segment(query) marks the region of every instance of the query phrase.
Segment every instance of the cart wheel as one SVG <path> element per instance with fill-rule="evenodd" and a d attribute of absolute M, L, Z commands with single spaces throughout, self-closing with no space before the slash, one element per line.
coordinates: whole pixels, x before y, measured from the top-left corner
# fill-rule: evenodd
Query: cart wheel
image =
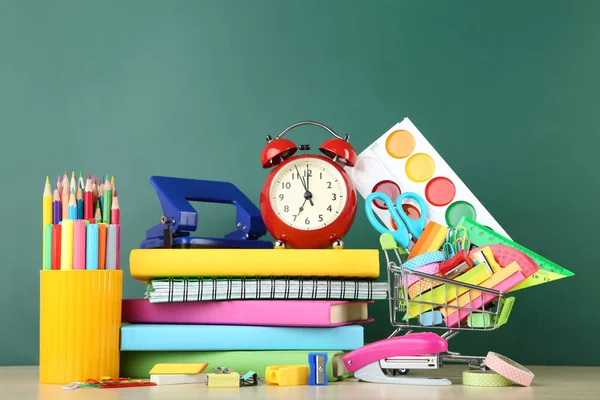
<path fill-rule="evenodd" d="M 410 369 L 402 369 L 398 370 L 398 371 L 400 375 L 404 375 L 408 374 L 409 370 Z"/>

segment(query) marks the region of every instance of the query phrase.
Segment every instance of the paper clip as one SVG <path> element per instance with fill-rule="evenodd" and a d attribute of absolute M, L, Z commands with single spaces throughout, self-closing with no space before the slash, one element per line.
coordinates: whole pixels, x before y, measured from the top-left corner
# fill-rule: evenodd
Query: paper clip
<path fill-rule="evenodd" d="M 461 225 L 456 228 L 456 236 L 455 234 L 456 248 L 458 250 L 462 250 L 469 251 L 469 250 L 471 246 L 470 240 L 468 238 L 467 231 L 465 227 Z M 462 229 L 464 232 L 464 237 L 461 237 L 458 232 Z M 466 244 L 466 246 L 463 245 Z"/>
<path fill-rule="evenodd" d="M 65 390 L 73 390 L 77 389 L 83 385 L 83 383 L 81 382 L 73 382 L 63 386 L 61 387 Z"/>
<path fill-rule="evenodd" d="M 224 367 L 216 367 L 212 369 L 215 374 L 229 374 L 230 372 L 230 370 L 228 368 Z"/>
<path fill-rule="evenodd" d="M 81 382 L 73 382 L 61 387 L 65 390 L 73 390 L 84 387 L 97 387 L 101 385 L 100 383 L 87 383 L 89 381 L 91 381 L 98 382 L 93 380 L 89 379 L 85 383 Z"/>
<path fill-rule="evenodd" d="M 456 253 L 456 248 L 454 244 L 453 243 L 453 237 L 455 230 L 452 226 L 448 230 L 446 237 L 446 240 L 442 247 L 442 251 L 447 259 L 449 259 L 453 257 Z"/>
<path fill-rule="evenodd" d="M 455 251 L 454 247 L 451 243 L 447 242 L 445 242 L 442 247 L 442 250 L 446 259 L 450 259 L 451 258 L 455 255 Z"/>

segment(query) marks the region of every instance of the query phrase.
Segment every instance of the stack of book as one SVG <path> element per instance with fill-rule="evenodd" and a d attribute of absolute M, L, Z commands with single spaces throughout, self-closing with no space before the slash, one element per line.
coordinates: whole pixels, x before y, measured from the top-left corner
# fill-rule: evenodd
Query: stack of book
<path fill-rule="evenodd" d="M 123 301 L 121 337 L 121 375 L 138 378 L 148 378 L 152 367 L 159 363 L 207 362 L 210 369 L 219 366 L 242 373 L 253 370 L 262 378 L 268 365 L 308 364 L 308 354 L 312 352 L 328 353 L 327 374 L 332 381 L 342 376 L 341 355 L 364 345 L 363 324 L 373 320 L 368 315 L 368 304 L 387 297 L 387 283 L 375 281 L 379 276 L 379 256 L 377 250 L 357 250 L 229 249 L 135 249 L 130 254 L 130 272 L 132 277 L 149 285 L 144 299 L 127 299 Z"/>

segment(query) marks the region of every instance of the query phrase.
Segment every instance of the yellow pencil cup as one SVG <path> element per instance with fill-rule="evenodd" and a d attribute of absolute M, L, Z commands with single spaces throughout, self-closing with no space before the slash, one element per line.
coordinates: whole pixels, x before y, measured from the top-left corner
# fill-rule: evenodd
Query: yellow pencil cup
<path fill-rule="evenodd" d="M 123 270 L 41 270 L 40 275 L 40 318 L 39 379 L 40 383 L 57 384 L 66 384 L 77 381 L 82 383 L 87 379 L 99 380 L 103 377 L 119 378 L 119 357 Z"/>

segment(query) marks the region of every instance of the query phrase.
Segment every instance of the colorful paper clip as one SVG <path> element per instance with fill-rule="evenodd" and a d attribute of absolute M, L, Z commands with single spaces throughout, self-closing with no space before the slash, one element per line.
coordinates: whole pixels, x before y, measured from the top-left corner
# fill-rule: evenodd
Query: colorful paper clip
<path fill-rule="evenodd" d="M 456 246 L 457 250 L 462 250 L 469 251 L 471 246 L 470 240 L 468 238 L 467 231 L 465 227 L 461 225 L 456 228 L 455 238 Z M 461 229 L 464 231 L 464 237 L 461 237 L 459 233 Z"/>

